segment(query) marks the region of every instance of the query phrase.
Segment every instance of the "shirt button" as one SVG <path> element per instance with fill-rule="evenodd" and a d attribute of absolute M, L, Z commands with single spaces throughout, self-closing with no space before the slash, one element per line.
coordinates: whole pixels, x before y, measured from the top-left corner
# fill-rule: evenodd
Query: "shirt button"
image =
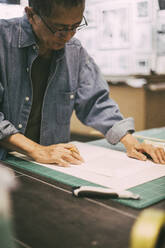
<path fill-rule="evenodd" d="M 22 124 L 19 124 L 18 127 L 19 128 L 21 129 L 22 128 Z"/>
<path fill-rule="evenodd" d="M 72 95 L 74 94 L 70 95 L 70 99 L 74 99 L 74 95 Z"/>
<path fill-rule="evenodd" d="M 25 97 L 25 101 L 29 102 L 27 101 L 29 101 L 29 97 L 27 97 L 29 96 Z"/>
<path fill-rule="evenodd" d="M 33 50 L 36 50 L 36 46 L 34 44 L 33 46 Z"/>
<path fill-rule="evenodd" d="M 27 72 L 29 72 L 29 67 L 26 68 Z"/>

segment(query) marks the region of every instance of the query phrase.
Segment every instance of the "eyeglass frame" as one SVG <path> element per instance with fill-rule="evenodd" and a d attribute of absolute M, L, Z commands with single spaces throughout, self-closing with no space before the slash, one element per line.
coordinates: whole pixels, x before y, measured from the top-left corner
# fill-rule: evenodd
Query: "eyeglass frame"
<path fill-rule="evenodd" d="M 40 18 L 49 31 L 54 35 L 57 33 L 64 32 L 73 32 L 75 33 L 83 28 L 88 26 L 88 23 L 84 15 L 82 21 L 84 18 L 85 23 L 78 26 L 77 27 L 68 29 L 68 28 L 58 30 L 58 29 L 55 31 L 49 26 L 42 16 L 38 13 L 36 13 Z"/>

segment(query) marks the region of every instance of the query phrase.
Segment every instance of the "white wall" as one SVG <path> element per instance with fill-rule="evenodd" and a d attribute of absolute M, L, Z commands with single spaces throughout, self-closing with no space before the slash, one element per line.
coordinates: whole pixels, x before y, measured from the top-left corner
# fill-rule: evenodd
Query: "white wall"
<path fill-rule="evenodd" d="M 28 0 L 21 0 L 20 3 L 20 5 L 16 4 L 6 4 L 0 3 L 0 16 L 1 20 L 2 18 L 6 19 L 10 18 L 19 17 L 23 15 L 24 11 L 24 6 L 28 5 Z"/>
<path fill-rule="evenodd" d="M 84 46 L 93 57 L 105 76 L 123 76 L 139 74 L 144 75 L 149 75 L 151 70 L 161 74 L 165 74 L 165 10 L 159 11 L 158 0 L 86 0 L 86 6 L 85 15 L 87 18 L 89 24 L 87 28 L 82 31 L 78 32 L 76 36 L 79 38 Z M 28 5 L 28 0 L 21 0 L 19 5 L 0 4 L 0 18 L 11 18 L 24 15 L 24 6 Z"/>
<path fill-rule="evenodd" d="M 165 15 L 161 16 L 161 20 L 159 17 L 160 13 L 158 4 L 158 0 L 87 0 L 85 15 L 86 15 L 89 25 L 86 29 L 77 33 L 77 37 L 81 40 L 83 45 L 94 58 L 105 76 L 133 75 L 137 74 L 144 75 L 150 74 L 151 70 L 156 71 L 159 69 L 159 73 L 165 73 L 165 65 L 164 62 L 162 67 L 158 62 L 163 60 L 161 56 L 165 54 L 165 47 L 163 50 L 163 46 L 165 38 L 163 34 L 158 35 L 158 22 L 159 24 L 159 29 L 165 29 Z M 160 55 L 160 50 L 162 51 Z"/>

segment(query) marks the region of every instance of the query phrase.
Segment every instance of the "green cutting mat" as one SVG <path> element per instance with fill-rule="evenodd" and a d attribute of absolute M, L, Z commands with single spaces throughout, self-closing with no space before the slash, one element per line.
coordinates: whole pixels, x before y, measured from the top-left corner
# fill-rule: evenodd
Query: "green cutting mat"
<path fill-rule="evenodd" d="M 153 138 L 165 140 L 165 127 L 160 127 L 162 128 L 156 128 L 140 131 L 135 133 L 135 134 L 144 136 Z"/>
<path fill-rule="evenodd" d="M 85 186 L 83 185 L 90 186 L 100 186 L 102 185 L 95 184 L 85 180 L 72 176 L 68 175 L 64 173 L 53 170 L 54 169 L 47 168 L 37 164 L 17 158 L 9 154 L 5 161 L 7 163 L 14 166 L 16 168 L 20 168 L 43 176 L 63 183 L 72 186 Z M 130 189 L 130 191 L 134 192 L 135 193 L 140 194 L 141 198 L 140 200 L 114 200 L 123 204 L 134 208 L 138 208 L 138 209 L 146 207 L 158 202 L 161 200 L 165 199 L 165 177 L 161 177 L 161 178 L 143 184 Z"/>
<path fill-rule="evenodd" d="M 165 176 L 160 178 L 129 189 L 131 191 L 140 195 L 142 199 L 137 201 L 133 200 L 116 200 L 119 202 L 123 204 L 134 208 L 138 208 L 138 209 L 147 207 L 160 201 L 164 199 L 165 199 Z M 135 132 L 135 136 L 137 133 L 137 135 L 147 137 L 160 139 L 165 140 L 165 127 L 161 128 L 155 128 L 137 132 Z M 106 139 L 100 139 L 100 140 L 89 142 L 90 144 L 107 148 L 109 148 L 120 151 L 125 151 L 125 148 L 123 144 L 119 143 L 116 145 L 112 145 L 107 142 Z M 140 137 L 139 141 L 143 141 L 142 137 L 141 139 Z"/>
<path fill-rule="evenodd" d="M 65 174 L 37 164 L 14 157 L 12 155 L 8 155 L 5 161 L 7 163 L 14 166 L 15 168 L 19 168 L 41 175 L 45 177 L 50 178 L 68 185 L 73 186 L 81 186 L 85 185 L 90 186 L 102 186 L 79 178 Z M 160 201 L 165 199 L 165 176 L 160 178 L 129 189 L 131 191 L 140 195 L 142 199 L 138 200 L 114 200 L 128 206 L 139 209 L 147 207 Z M 152 129 L 140 132 L 136 132 L 138 134 L 151 137 L 160 137 L 165 140 L 165 128 L 161 128 L 159 129 Z M 89 144 L 110 148 L 121 151 L 125 150 L 123 145 L 120 143 L 117 145 L 111 145 L 104 139 L 100 139 L 100 140 L 89 142 Z"/>

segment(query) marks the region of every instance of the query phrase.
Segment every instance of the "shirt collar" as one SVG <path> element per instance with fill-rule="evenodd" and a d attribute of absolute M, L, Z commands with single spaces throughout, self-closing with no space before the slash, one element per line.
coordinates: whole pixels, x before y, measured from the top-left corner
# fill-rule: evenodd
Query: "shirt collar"
<path fill-rule="evenodd" d="M 19 32 L 18 47 L 21 48 L 27 47 L 33 45 L 37 45 L 35 35 L 32 29 L 32 27 L 28 20 L 27 15 L 26 17 L 26 13 L 21 19 L 20 17 L 19 28 Z M 62 57 L 64 55 L 65 49 L 64 47 L 63 49 L 61 49 L 57 51 L 54 52 L 57 54 L 58 59 Z"/>
<path fill-rule="evenodd" d="M 26 47 L 36 44 L 36 42 L 34 34 L 32 30 L 31 24 L 29 22 L 26 15 L 25 15 L 21 18 L 20 19 L 19 26 L 19 30 L 18 47 L 21 48 Z"/>

